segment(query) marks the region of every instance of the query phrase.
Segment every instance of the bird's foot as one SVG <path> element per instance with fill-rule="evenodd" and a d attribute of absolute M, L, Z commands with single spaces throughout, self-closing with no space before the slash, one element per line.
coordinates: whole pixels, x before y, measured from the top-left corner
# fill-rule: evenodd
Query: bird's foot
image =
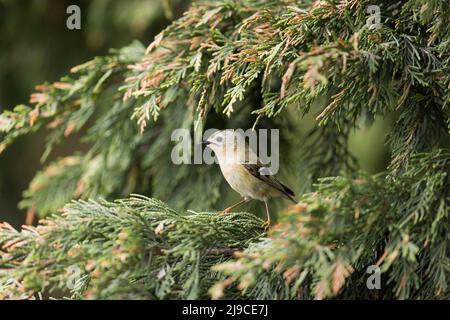
<path fill-rule="evenodd" d="M 268 231 L 270 228 L 271 224 L 271 220 L 269 219 L 270 220 L 265 221 L 262 226 L 264 226 L 262 227 L 266 230 L 264 231 Z"/>

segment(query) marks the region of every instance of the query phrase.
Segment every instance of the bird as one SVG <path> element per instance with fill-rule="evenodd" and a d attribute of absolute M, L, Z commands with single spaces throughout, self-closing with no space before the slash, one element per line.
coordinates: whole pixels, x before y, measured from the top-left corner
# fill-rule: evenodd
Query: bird
<path fill-rule="evenodd" d="M 221 171 L 225 179 L 234 191 L 240 194 L 242 200 L 218 213 L 222 214 L 226 214 L 231 212 L 235 208 L 253 199 L 264 202 L 266 211 L 267 219 L 264 224 L 266 228 L 270 227 L 271 221 L 268 204 L 268 199 L 274 197 L 283 197 L 291 201 L 296 204 L 295 195 L 291 189 L 282 183 L 265 167 L 239 131 L 230 129 L 226 129 L 212 134 L 207 140 L 201 141 L 214 152 L 218 161 Z"/>

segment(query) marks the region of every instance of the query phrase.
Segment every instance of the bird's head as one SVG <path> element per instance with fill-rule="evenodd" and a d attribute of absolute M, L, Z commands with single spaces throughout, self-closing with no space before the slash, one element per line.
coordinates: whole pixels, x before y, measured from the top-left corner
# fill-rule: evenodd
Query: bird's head
<path fill-rule="evenodd" d="M 212 134 L 207 140 L 202 142 L 212 149 L 220 161 L 220 159 L 232 162 L 248 162 L 249 157 L 255 161 L 256 161 L 256 155 L 248 148 L 246 146 L 245 136 L 238 131 L 230 129 L 225 129 L 227 130 L 218 131 Z"/>
<path fill-rule="evenodd" d="M 234 150 L 238 140 L 240 137 L 234 130 L 228 129 L 226 130 L 218 131 L 214 133 L 206 140 L 201 142 L 206 145 L 213 150 L 216 154 L 224 152 L 226 150 Z"/>

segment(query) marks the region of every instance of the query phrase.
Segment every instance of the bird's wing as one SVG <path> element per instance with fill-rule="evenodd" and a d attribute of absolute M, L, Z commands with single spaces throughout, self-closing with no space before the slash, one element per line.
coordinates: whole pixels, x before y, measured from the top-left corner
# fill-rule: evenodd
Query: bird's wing
<path fill-rule="evenodd" d="M 289 188 L 277 180 L 274 175 L 266 175 L 261 172 L 261 169 L 266 167 L 259 162 L 256 164 L 242 163 L 245 169 L 253 176 L 269 185 L 279 191 L 289 199 L 295 203 L 298 202 L 294 199 L 295 195 L 293 191 Z"/>

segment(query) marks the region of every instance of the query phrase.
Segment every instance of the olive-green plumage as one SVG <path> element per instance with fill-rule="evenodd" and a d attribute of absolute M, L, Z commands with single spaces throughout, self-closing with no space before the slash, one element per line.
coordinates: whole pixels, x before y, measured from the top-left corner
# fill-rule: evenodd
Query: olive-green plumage
<path fill-rule="evenodd" d="M 219 163 L 223 176 L 232 188 L 242 196 L 243 200 L 235 205 L 224 210 L 223 212 L 228 212 L 232 209 L 252 199 L 263 201 L 265 203 L 267 216 L 268 217 L 267 224 L 270 224 L 270 217 L 267 202 L 269 198 L 282 196 L 296 203 L 293 191 L 283 184 L 262 165 L 254 151 L 249 146 L 246 142 L 244 137 L 234 130 L 225 130 L 216 132 L 205 142 L 215 153 Z M 262 171 L 263 167 L 266 171 Z"/>

